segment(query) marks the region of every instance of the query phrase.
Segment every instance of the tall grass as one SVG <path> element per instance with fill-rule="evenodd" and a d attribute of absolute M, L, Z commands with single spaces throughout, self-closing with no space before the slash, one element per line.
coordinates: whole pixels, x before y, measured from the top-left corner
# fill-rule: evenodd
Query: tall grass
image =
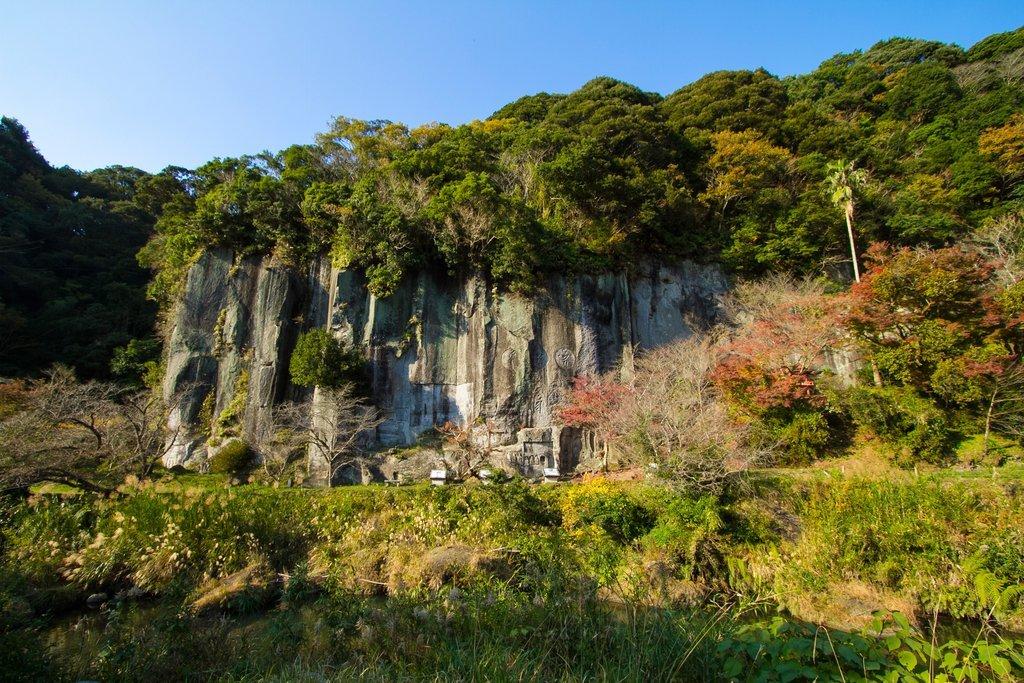
<path fill-rule="evenodd" d="M 781 606 L 825 615 L 849 598 L 849 586 L 867 586 L 882 598 L 896 595 L 908 616 L 966 614 L 1010 624 L 1021 614 L 1019 598 L 1010 595 L 997 610 L 973 588 L 979 575 L 1004 592 L 1020 581 L 1020 504 L 1014 492 L 927 480 L 898 483 L 838 480 L 756 490 L 742 498 L 688 498 L 657 487 L 596 481 L 563 487 L 532 487 L 520 482 L 480 487 L 347 488 L 319 492 L 246 486 L 136 487 L 107 500 L 84 496 L 47 496 L 4 506 L 0 540 L 0 670 L 26 678 L 254 680 L 336 679 L 421 680 L 719 680 L 724 666 L 740 667 L 737 679 L 759 671 L 820 671 L 841 677 L 857 673 L 846 655 L 869 659 L 882 670 L 920 673 L 928 631 L 909 622 L 892 651 L 873 633 L 827 632 L 836 647 L 828 664 L 803 639 L 826 633 L 788 618 L 782 625 L 750 625 L 751 607 Z M 149 602 L 110 600 L 102 611 L 83 612 L 85 595 L 98 590 L 114 596 L 131 588 L 146 590 Z M 1000 651 L 1002 641 L 987 631 L 980 648 L 949 649 L 965 659 Z M 981 668 L 982 676 L 1000 680 L 997 670 Z"/>
<path fill-rule="evenodd" d="M 790 561 L 779 577 L 779 592 L 802 596 L 826 592 L 837 583 L 853 583 L 902 598 L 905 610 L 931 614 L 935 609 L 954 617 L 983 617 L 988 609 L 974 588 L 979 572 L 989 572 L 1009 584 L 1024 584 L 1024 501 L 1018 493 L 995 486 L 979 487 L 927 477 L 903 482 L 861 480 L 857 479 L 821 482 L 811 485 L 799 511 L 803 532 L 788 555 Z M 1013 615 L 1003 614 L 1012 625 L 1022 625 L 1020 608 Z"/>

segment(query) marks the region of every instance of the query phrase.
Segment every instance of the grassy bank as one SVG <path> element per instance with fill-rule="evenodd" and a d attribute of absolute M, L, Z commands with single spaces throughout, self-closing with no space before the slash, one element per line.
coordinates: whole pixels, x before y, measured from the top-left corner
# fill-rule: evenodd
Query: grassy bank
<path fill-rule="evenodd" d="M 144 677 L 212 679 L 313 678 L 556 680 L 621 680 L 630 678 L 712 680 L 735 678 L 849 680 L 939 672 L 1010 681 L 1024 669 L 1020 643 L 1004 636 L 1024 625 L 1024 610 L 1016 592 L 1024 581 L 1024 515 L 1016 476 L 959 479 L 939 475 L 886 479 L 845 476 L 833 470 L 768 475 L 725 497 L 688 498 L 659 487 L 599 480 L 563 486 L 355 487 L 318 491 L 227 485 L 219 478 L 196 478 L 130 487 L 110 499 L 52 493 L 3 504 L 2 671 L 12 677 L 131 679 Z M 85 608 L 89 595 L 106 594 L 102 607 Z"/>

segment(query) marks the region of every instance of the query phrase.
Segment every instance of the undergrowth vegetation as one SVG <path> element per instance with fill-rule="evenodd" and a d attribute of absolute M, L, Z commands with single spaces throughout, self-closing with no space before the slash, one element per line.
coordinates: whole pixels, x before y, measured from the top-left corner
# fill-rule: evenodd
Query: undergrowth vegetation
<path fill-rule="evenodd" d="M 789 669 L 817 672 L 821 680 L 924 671 L 943 663 L 924 656 L 933 625 L 970 617 L 979 644 L 944 636 L 939 640 L 948 668 L 970 666 L 988 680 L 1007 680 L 1024 669 L 1020 644 L 999 635 L 1024 625 L 1019 586 L 1024 579 L 1021 493 L 1000 482 L 967 485 L 928 476 L 900 483 L 838 478 L 826 473 L 805 481 L 767 476 L 751 483 L 755 492 L 691 497 L 660 486 L 595 480 L 564 486 L 531 486 L 521 482 L 463 487 L 363 487 L 315 491 L 253 486 L 165 483 L 126 487 L 108 499 L 82 495 L 43 495 L 3 504 L 2 636 L 5 671 L 13 675 L 65 678 L 135 679 L 160 672 L 206 679 L 368 678 L 382 680 L 437 678 L 617 680 L 639 677 L 713 680 L 753 676 L 752 661 L 771 680 L 786 680 Z M 86 597 L 102 592 L 103 609 L 81 614 Z M 816 628 L 821 645 L 801 646 Z M 790 617 L 775 624 L 768 617 L 780 611 Z"/>

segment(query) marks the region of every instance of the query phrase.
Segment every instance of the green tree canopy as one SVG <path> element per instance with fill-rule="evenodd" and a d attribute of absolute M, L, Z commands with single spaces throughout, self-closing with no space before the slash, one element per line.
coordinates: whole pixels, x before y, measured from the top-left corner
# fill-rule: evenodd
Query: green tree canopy
<path fill-rule="evenodd" d="M 625 268 L 646 257 L 716 260 L 747 274 L 782 269 L 803 273 L 836 273 L 835 263 L 849 258 L 848 240 L 826 189 L 828 162 L 845 158 L 876 179 L 857 199 L 857 240 L 904 246 L 944 246 L 962 238 L 988 219 L 1017 210 L 1024 201 L 1017 165 L 1015 117 L 1024 111 L 1024 82 L 1013 59 L 1018 32 L 988 38 L 966 53 L 959 46 L 900 37 L 879 42 L 867 50 L 835 55 L 810 73 L 781 80 L 763 70 L 713 72 L 664 98 L 613 78 L 599 76 L 568 94 L 541 93 L 517 99 L 487 119 L 455 127 L 433 124 L 414 129 L 389 121 L 339 118 L 310 145 L 234 159 L 216 159 L 190 173 L 176 169 L 152 178 L 133 178 L 129 170 L 112 169 L 94 182 L 107 201 L 129 184 L 136 186 L 134 203 L 148 211 L 161 207 L 156 233 L 141 258 L 159 271 L 150 293 L 165 301 L 172 300 L 186 267 L 203 248 L 218 244 L 242 253 L 269 253 L 293 263 L 329 251 L 338 265 L 365 270 L 373 293 L 387 296 L 413 269 L 430 268 L 483 276 L 502 288 L 530 289 L 544 272 Z"/>
<path fill-rule="evenodd" d="M 136 202 L 136 191 L 154 177 L 136 168 L 114 166 L 82 174 L 68 168 L 52 168 L 34 147 L 25 128 L 15 119 L 4 117 L 0 119 L 0 376 L 35 374 L 54 363 L 74 366 L 82 377 L 107 376 L 113 351 L 135 337 L 151 335 L 156 310 L 143 296 L 147 273 L 136 264 L 135 254 L 150 235 L 158 209 L 153 202 Z"/>

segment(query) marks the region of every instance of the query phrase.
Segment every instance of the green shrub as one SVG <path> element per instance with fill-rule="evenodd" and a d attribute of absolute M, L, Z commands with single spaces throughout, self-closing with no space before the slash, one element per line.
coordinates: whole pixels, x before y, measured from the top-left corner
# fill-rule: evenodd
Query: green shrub
<path fill-rule="evenodd" d="M 846 406 L 856 423 L 871 430 L 884 442 L 893 448 L 893 459 L 900 466 L 909 467 L 919 462 L 941 464 L 950 460 L 954 453 L 955 434 L 948 415 L 932 401 L 922 396 L 909 387 L 857 387 L 845 391 Z"/>
<path fill-rule="evenodd" d="M 979 545 L 976 557 L 983 567 L 1000 577 L 1004 578 L 1012 584 L 1024 586 L 1024 530 L 1018 528 L 1009 530 L 1000 530 L 992 533 L 990 537 L 984 538 Z"/>
<path fill-rule="evenodd" d="M 637 501 L 627 490 L 610 482 L 599 479 L 574 487 L 567 493 L 562 502 L 563 522 L 567 528 L 593 526 L 601 529 L 618 543 L 627 543 L 644 535 L 654 526 L 656 515 L 651 509 Z"/>
<path fill-rule="evenodd" d="M 111 374 L 122 382 L 136 386 L 156 387 L 161 383 L 164 369 L 160 364 L 161 345 L 159 340 L 154 338 L 134 338 L 129 341 L 127 345 L 114 349 L 110 365 Z"/>
<path fill-rule="evenodd" d="M 876 612 L 869 627 L 859 632 L 849 633 L 776 617 L 767 624 L 757 623 L 746 625 L 724 638 L 717 649 L 722 661 L 721 671 L 728 680 L 785 681 L 793 680 L 848 681 L 970 680 L 999 681 L 1018 680 L 1017 676 L 1024 671 L 1024 658 L 1020 653 L 1019 644 L 982 631 L 977 637 L 964 640 L 954 639 L 938 644 L 921 637 L 902 614 Z"/>
<path fill-rule="evenodd" d="M 961 441 L 956 450 L 956 460 L 962 465 L 970 467 L 997 467 L 1005 464 L 1010 461 L 1019 461 L 1024 460 L 1024 450 L 1020 443 L 996 434 L 989 434 L 988 439 L 982 434 L 976 434 Z"/>
<path fill-rule="evenodd" d="M 664 553 L 667 558 L 682 565 L 687 574 L 715 568 L 718 564 L 720 539 L 719 535 L 725 526 L 717 499 L 709 495 L 698 498 L 675 498 L 669 501 L 658 517 L 655 525 L 640 541 L 641 546 L 649 551 Z"/>
<path fill-rule="evenodd" d="M 820 539 L 830 550 L 815 556 L 831 570 L 854 573 L 864 569 L 872 573 L 876 565 L 895 559 L 910 565 L 918 557 L 937 568 L 956 557 L 952 529 L 966 527 L 974 510 L 973 496 L 961 487 L 944 486 L 927 480 L 911 484 L 852 480 L 835 484 L 814 485 L 806 494 L 806 502 L 801 512 L 804 534 L 800 543 L 808 545 Z"/>
<path fill-rule="evenodd" d="M 794 415 L 792 420 L 777 432 L 779 439 L 788 462 L 799 463 L 805 463 L 814 460 L 824 452 L 832 441 L 832 437 L 827 418 L 821 412 L 802 412 Z"/>
<path fill-rule="evenodd" d="M 776 447 L 778 465 L 804 465 L 830 453 L 835 453 L 848 445 L 850 440 L 850 418 L 841 406 L 830 401 L 828 405 L 818 408 L 808 407 L 797 409 L 774 409 L 763 416 L 754 424 L 754 435 L 756 439 Z"/>
<path fill-rule="evenodd" d="M 780 573 L 779 593 L 794 595 L 814 589 L 820 590 L 857 580 L 886 587 L 914 601 L 924 612 L 938 607 L 942 612 L 957 617 L 980 617 L 986 610 L 974 588 L 976 579 L 983 571 L 1010 585 L 1024 580 L 1019 556 L 1022 539 L 1016 529 L 1021 526 L 1019 504 L 1012 496 L 996 488 L 981 490 L 928 477 L 921 477 L 909 482 L 852 479 L 814 484 L 801 496 L 805 499 L 799 511 L 801 534 L 786 565 Z"/>
<path fill-rule="evenodd" d="M 289 365 L 292 381 L 296 384 L 309 387 L 318 386 L 328 388 L 336 388 L 347 382 L 360 382 L 365 368 L 365 361 L 358 350 L 347 348 L 326 329 L 316 328 L 303 333 L 297 341 Z"/>
<path fill-rule="evenodd" d="M 243 470 L 251 461 L 251 452 L 249 446 L 243 441 L 239 439 L 231 439 L 221 446 L 210 459 L 209 464 L 210 473 L 221 474 L 236 474 Z"/>

